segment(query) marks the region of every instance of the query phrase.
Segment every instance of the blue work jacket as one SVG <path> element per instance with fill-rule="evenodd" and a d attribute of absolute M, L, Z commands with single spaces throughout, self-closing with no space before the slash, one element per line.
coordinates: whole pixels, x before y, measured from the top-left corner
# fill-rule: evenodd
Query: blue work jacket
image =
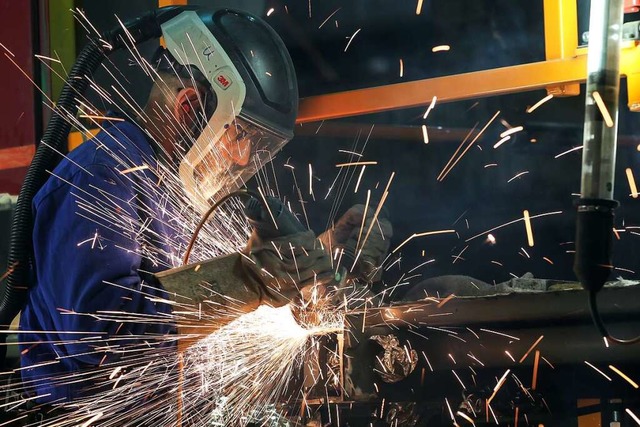
<path fill-rule="evenodd" d="M 136 351 L 147 353 L 157 347 L 170 347 L 172 341 L 165 339 L 175 332 L 170 305 L 159 300 L 168 298 L 151 274 L 179 264 L 172 250 L 178 237 L 173 224 L 177 221 L 169 213 L 165 194 L 159 183 L 156 157 L 148 139 L 139 127 L 126 121 L 110 121 L 97 136 L 76 148 L 54 170 L 52 175 L 34 197 L 32 207 L 34 222 L 33 237 L 34 259 L 32 287 L 20 320 L 21 363 L 24 386 L 41 403 L 61 402 L 95 391 L 95 383 L 107 379 L 122 358 L 135 358 Z M 137 320 L 125 313 L 141 314 L 144 320 Z"/>

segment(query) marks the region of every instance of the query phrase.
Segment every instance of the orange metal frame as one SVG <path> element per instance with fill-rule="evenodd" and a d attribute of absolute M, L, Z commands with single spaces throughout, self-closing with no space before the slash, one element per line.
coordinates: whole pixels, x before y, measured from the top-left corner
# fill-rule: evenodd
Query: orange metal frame
<path fill-rule="evenodd" d="M 297 122 L 304 123 L 428 105 L 434 95 L 440 103 L 540 89 L 544 89 L 555 96 L 579 95 L 580 91 L 579 84 L 587 80 L 586 48 L 578 49 L 577 30 L 577 8 L 575 0 L 544 0 L 545 51 L 546 61 L 449 76 L 309 97 L 301 100 Z M 622 75 L 626 76 L 629 108 L 633 111 L 640 112 L 640 48 L 637 41 L 626 42 L 622 50 L 620 67 Z"/>
<path fill-rule="evenodd" d="M 586 81 L 586 48 L 578 48 L 577 31 L 577 8 L 575 0 L 544 0 L 545 61 L 436 78 L 309 97 L 301 100 L 297 122 L 304 123 L 427 105 L 435 95 L 440 103 L 540 89 L 544 89 L 555 96 L 579 95 L 579 83 Z M 629 108 L 633 111 L 640 111 L 640 47 L 636 41 L 626 43 L 621 54 L 621 72 L 626 78 Z M 69 140 L 69 149 L 73 149 L 84 140 L 91 138 L 92 134 L 73 132 Z M 159 5 L 186 4 L 186 0 L 159 0 Z"/>

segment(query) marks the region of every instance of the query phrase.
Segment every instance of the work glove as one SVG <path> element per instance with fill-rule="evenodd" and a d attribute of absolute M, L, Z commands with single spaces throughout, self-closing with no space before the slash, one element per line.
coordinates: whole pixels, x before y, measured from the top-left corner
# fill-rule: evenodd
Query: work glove
<path fill-rule="evenodd" d="M 334 275 L 329 255 L 323 250 L 322 246 L 312 231 L 305 231 L 285 236 L 267 239 L 260 238 L 256 232 L 252 233 L 241 260 L 242 266 L 251 285 L 259 290 L 262 303 L 277 307 L 285 305 L 299 297 L 301 289 L 319 279 Z"/>
<path fill-rule="evenodd" d="M 346 268 L 350 276 L 367 282 L 374 282 L 380 280 L 382 273 L 381 265 L 389 252 L 390 240 L 393 234 L 391 223 L 388 219 L 385 211 L 381 210 L 366 241 L 364 240 L 374 217 L 375 209 L 370 206 L 365 213 L 365 206 L 360 203 L 350 208 L 333 226 L 318 237 L 329 254 L 335 254 L 335 248 L 344 249 L 342 264 Z M 360 236 L 360 247 L 356 247 Z M 355 265 L 352 264 L 357 257 Z"/>

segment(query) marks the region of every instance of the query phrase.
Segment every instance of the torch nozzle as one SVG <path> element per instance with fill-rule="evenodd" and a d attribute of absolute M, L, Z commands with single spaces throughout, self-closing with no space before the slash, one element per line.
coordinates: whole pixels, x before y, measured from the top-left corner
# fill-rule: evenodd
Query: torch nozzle
<path fill-rule="evenodd" d="M 612 243 L 614 210 L 618 203 L 614 200 L 596 199 L 580 199 L 578 203 L 575 247 L 576 251 L 574 263 L 574 272 L 584 288 L 592 292 L 597 292 L 603 287 L 612 270 Z"/>

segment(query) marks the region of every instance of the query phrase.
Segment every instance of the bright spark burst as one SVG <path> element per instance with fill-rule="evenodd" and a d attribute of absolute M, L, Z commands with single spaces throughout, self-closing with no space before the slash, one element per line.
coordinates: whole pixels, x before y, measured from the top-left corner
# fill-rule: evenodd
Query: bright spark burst
<path fill-rule="evenodd" d="M 194 305 L 184 296 L 176 295 L 176 302 L 145 293 L 151 286 L 143 284 L 135 291 L 150 302 L 170 304 L 173 308 L 171 315 L 117 311 L 86 313 L 60 308 L 63 315 L 84 317 L 113 324 L 129 322 L 141 325 L 178 325 L 179 335 L 152 335 L 100 336 L 95 332 L 56 331 L 62 336 L 71 337 L 58 344 L 69 345 L 80 344 L 94 346 L 96 352 L 106 354 L 99 366 L 76 373 L 48 378 L 50 385 L 64 387 L 80 380 L 97 387 L 91 394 L 64 405 L 69 412 L 53 421 L 56 425 L 91 425 L 98 421 L 104 426 L 132 425 L 175 425 L 178 419 L 204 425 L 217 418 L 240 425 L 259 418 L 266 407 L 277 403 L 316 336 L 342 330 L 343 309 L 334 307 L 315 311 L 314 323 L 301 327 L 293 317 L 288 307 L 277 309 L 262 307 L 250 314 L 243 314 L 241 302 L 222 297 L 222 301 Z M 101 146 L 117 163 L 116 174 L 144 200 L 120 200 L 105 192 L 98 194 L 68 183 L 76 200 L 78 217 L 132 239 L 139 255 L 161 269 L 180 266 L 186 235 L 190 237 L 201 216 L 184 193 L 176 166 L 145 158 L 142 163 L 132 164 L 127 155 Z M 200 234 L 192 259 L 197 262 L 238 251 L 244 246 L 249 234 L 248 221 L 241 215 L 242 203 L 232 200 L 209 220 Z M 148 126 L 153 126 L 149 113 L 162 118 L 173 137 L 188 135 L 187 130 L 171 120 L 159 104 L 150 113 L 138 105 L 114 75 L 115 84 L 104 89 L 91 81 L 91 87 L 108 102 L 114 93 Z M 90 131 L 78 118 L 87 119 L 104 131 L 103 120 L 118 121 L 95 113 L 99 110 L 81 100 L 83 110 L 92 112 L 76 117 L 61 110 L 47 97 L 48 106 L 85 134 Z M 162 79 L 142 58 L 134 46 L 128 46 L 131 56 L 166 96 L 171 90 Z M 176 352 L 176 343 L 200 338 L 201 333 L 189 333 L 189 321 L 198 318 L 198 328 L 218 330 L 194 344 L 183 353 Z M 97 230 L 77 245 L 86 250 L 100 250 L 111 242 L 104 242 Z M 270 181 L 264 167 L 256 177 L 260 194 L 264 197 Z M 77 355 L 69 354 L 25 369 L 60 363 L 61 359 Z M 163 224 L 169 232 L 161 236 L 151 226 L 152 222 Z M 45 396 L 31 396 L 17 402 L 18 406 Z M 22 383 L 23 391 L 31 394 L 34 384 Z M 104 282 L 104 286 L 123 287 L 117 283 Z M 175 253 L 165 253 L 163 247 L 175 248 Z M 80 173 L 93 174 L 77 164 Z M 215 167 L 216 159 L 207 166 Z M 94 28 L 87 20 L 86 28 Z M 85 16 L 77 11 L 80 20 Z M 133 123 L 133 116 L 126 116 Z"/>
<path fill-rule="evenodd" d="M 270 416 L 266 409 L 285 399 L 300 399 L 300 390 L 289 390 L 292 378 L 312 348 L 318 347 L 318 336 L 343 332 L 346 306 L 361 300 L 365 315 L 373 306 L 373 299 L 347 295 L 338 307 L 320 308 L 313 314 L 316 321 L 300 326 L 289 307 L 276 308 L 264 307 L 243 315 L 240 302 L 227 299 L 216 307 L 204 303 L 196 307 L 186 301 L 186 297 L 177 295 L 178 302 L 148 297 L 151 301 L 171 304 L 174 309 L 171 316 L 152 316 L 147 314 L 123 312 L 79 313 L 67 309 L 64 315 L 89 317 L 93 320 L 117 323 L 134 322 L 141 324 L 187 324 L 196 317 L 200 325 L 209 324 L 217 330 L 180 353 L 175 352 L 176 341 L 200 337 L 199 333 L 163 336 L 143 335 L 103 338 L 84 332 L 66 342 L 91 342 L 98 350 L 116 353 L 120 356 L 117 362 L 106 361 L 94 370 L 51 378 L 53 385 L 65 386 L 81 378 L 95 380 L 101 390 L 66 406 L 73 411 L 54 425 L 91 425 L 96 422 L 109 426 L 137 423 L 144 425 L 175 425 L 178 421 L 203 425 L 244 424 Z M 114 201 L 106 194 L 99 200 L 81 188 L 75 188 L 79 216 L 129 236 L 139 242 L 140 255 L 165 268 L 180 266 L 180 253 L 184 251 L 184 237 L 190 235 L 199 219 L 197 212 L 182 193 L 177 170 L 162 163 L 155 169 L 146 164 L 132 164 L 119 153 L 112 152 L 124 181 L 142 194 L 159 201 L 157 206 L 140 206 L 148 214 L 156 207 L 167 215 L 160 218 L 145 219 L 126 212 L 131 201 Z M 243 247 L 249 234 L 248 223 L 238 212 L 243 207 L 238 201 L 231 201 L 229 208 L 216 213 L 203 230 L 193 259 L 197 262 L 237 251 Z M 125 104 L 146 123 L 150 119 L 112 74 L 117 84 L 103 88 L 92 82 L 92 89 L 107 101 L 116 100 Z M 102 117 L 97 110 L 80 100 L 84 114 L 74 117 L 58 109 L 48 98 L 49 108 L 59 113 L 82 132 L 90 130 L 77 118 L 89 119 L 97 127 L 102 120 L 124 120 Z M 474 126 L 438 178 L 441 182 L 497 117 L 499 110 L 476 135 Z M 152 221 L 160 221 L 171 230 L 170 236 L 154 236 L 177 250 L 166 262 L 158 245 L 145 237 Z M 371 232 L 387 197 L 394 171 L 375 210 L 374 220 L 365 233 L 364 218 L 358 234 L 358 257 Z M 376 161 L 357 161 L 338 164 L 338 177 L 347 175 L 348 167 L 362 166 L 354 189 L 358 193 L 366 165 L 377 165 Z M 167 92 L 169 88 L 133 47 L 129 46 L 130 53 L 141 68 Z M 274 194 L 279 190 L 264 170 L 257 175 L 261 197 Z M 413 233 L 391 252 L 395 253 L 412 239 L 437 234 L 456 233 L 455 229 Z M 96 231 L 77 245 L 99 251 L 104 243 Z M 496 385 L 486 406 L 498 423 L 490 403 L 510 374 L 508 369 Z M 496 148 L 524 128 L 519 125 L 502 133 Z M 489 232 L 521 220 L 530 228 L 530 219 L 561 213 L 553 212 L 529 217 L 525 210 L 525 217 L 494 228 Z M 336 200 L 340 200 L 349 185 L 352 174 L 337 188 Z M 339 150 L 354 159 L 363 157 L 363 148 L 351 151 Z M 170 133 L 176 137 L 188 131 L 175 123 Z M 313 197 L 313 171 L 309 163 L 309 195 Z M 514 340 L 519 338 L 483 328 L 479 330 Z M 440 309 L 456 296 L 452 294 L 436 302 Z M 305 202 L 296 181 L 300 205 L 306 219 Z M 550 99 L 550 94 L 526 111 L 531 112 Z M 454 331 L 432 327 L 464 342 Z M 486 234 L 488 243 L 495 244 L 495 236 L 484 232 L 467 240 Z M 425 120 L 436 103 L 435 95 L 423 116 Z M 422 125 L 423 141 L 429 143 L 427 125 Z M 449 51 L 448 44 L 432 48 L 433 52 Z M 322 28 L 341 8 L 337 8 L 317 28 Z M 345 53 L 361 29 L 357 29 L 348 40 Z M 161 106 L 153 113 L 170 119 Z M 522 358 L 521 363 L 541 340 L 542 335 Z M 467 388 L 458 373 L 451 370 L 462 387 Z M 455 417 L 449 401 L 445 400 L 453 423 Z M 475 425 L 472 419 L 458 411 L 458 416 Z M 432 259 L 412 268 L 408 273 L 436 260 Z M 435 371 L 426 355 L 422 352 L 428 369 Z M 483 367 L 482 362 L 469 352 L 468 357 Z M 534 376 L 541 352 L 536 350 Z M 400 58 L 400 77 L 404 77 L 404 63 Z M 449 354 L 453 364 L 464 364 L 464 358 L 457 361 Z M 416 14 L 421 14 L 422 0 L 418 0 Z M 390 267 L 401 262 L 398 258 L 387 263 Z M 6 57 L 14 55 L 2 44 Z M 38 56 L 41 60 L 60 62 L 52 58 Z M 142 295 L 149 286 L 144 284 L 139 291 Z M 455 256 L 455 263 L 469 246 Z M 371 197 L 371 190 L 367 190 L 367 207 Z M 513 356 L 505 349 L 505 354 L 515 363 Z M 23 404 L 36 397 L 28 397 L 19 404 Z M 610 380 L 602 371 L 585 362 Z M 294 166 L 286 165 L 294 176 Z M 237 319 L 227 324 L 229 316 Z M 577 147 L 560 155 L 582 148 Z M 267 17 L 275 11 L 270 8 Z M 60 363 L 58 359 L 47 363 Z M 95 30 L 87 20 L 86 25 Z"/>

